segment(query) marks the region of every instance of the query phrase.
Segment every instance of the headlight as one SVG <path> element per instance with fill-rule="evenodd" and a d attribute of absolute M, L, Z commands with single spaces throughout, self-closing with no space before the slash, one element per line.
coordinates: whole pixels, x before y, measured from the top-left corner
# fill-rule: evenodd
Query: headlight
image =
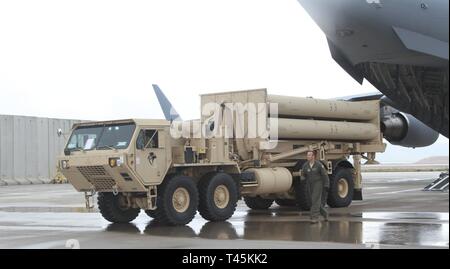
<path fill-rule="evenodd" d="M 68 169 L 69 167 L 69 161 L 67 160 L 62 160 L 61 163 L 61 167 L 64 169 Z"/>
<path fill-rule="evenodd" d="M 120 167 L 123 163 L 123 157 L 118 158 L 116 157 L 112 158 L 109 158 L 109 163 L 110 167 Z"/>

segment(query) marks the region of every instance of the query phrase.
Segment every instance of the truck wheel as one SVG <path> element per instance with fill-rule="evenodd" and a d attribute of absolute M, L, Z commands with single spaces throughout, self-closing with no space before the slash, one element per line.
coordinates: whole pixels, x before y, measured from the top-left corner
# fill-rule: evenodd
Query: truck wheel
<path fill-rule="evenodd" d="M 269 208 L 270 208 L 274 201 L 273 199 L 266 199 L 259 197 L 261 196 L 252 197 L 246 196 L 245 198 L 244 196 L 244 201 L 247 206 L 252 209 L 259 210 L 265 210 Z"/>
<path fill-rule="evenodd" d="M 354 183 L 352 169 L 344 168 L 338 168 L 330 181 L 330 186 L 328 198 L 328 205 L 333 208 L 348 207 L 351 203 L 353 199 L 354 187 Z"/>
<path fill-rule="evenodd" d="M 140 212 L 140 208 L 131 208 L 126 206 L 126 199 L 122 194 L 114 195 L 111 193 L 98 193 L 98 205 L 101 215 L 102 213 L 103 218 L 110 222 L 115 223 L 128 223 L 134 220 L 138 216 Z"/>
<path fill-rule="evenodd" d="M 196 213 L 198 206 L 198 191 L 193 179 L 187 176 L 177 175 L 179 176 L 168 177 L 164 179 L 158 190 L 157 207 L 154 213 L 155 219 L 161 223 L 167 225 L 185 225 L 193 219 Z"/>
<path fill-rule="evenodd" d="M 308 186 L 306 180 L 302 181 L 298 179 L 294 181 L 294 185 L 295 195 L 296 202 L 299 208 L 304 211 L 309 211 L 311 207 L 312 201 L 311 203 L 311 198 Z"/>
<path fill-rule="evenodd" d="M 296 201 L 291 199 L 277 199 L 276 198 L 275 203 L 282 207 L 295 207 L 296 205 Z"/>
<path fill-rule="evenodd" d="M 211 221 L 223 221 L 229 219 L 235 212 L 239 195 L 238 185 L 231 176 L 225 173 L 211 173 L 205 175 L 200 181 L 198 186 L 200 199 L 199 204 L 199 212 L 204 219 Z"/>

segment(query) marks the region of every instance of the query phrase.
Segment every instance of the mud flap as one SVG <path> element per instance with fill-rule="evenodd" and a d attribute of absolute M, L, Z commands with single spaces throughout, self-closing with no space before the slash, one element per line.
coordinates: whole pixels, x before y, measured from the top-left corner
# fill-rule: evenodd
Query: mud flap
<path fill-rule="evenodd" d="M 353 198 L 354 202 L 355 200 L 359 201 L 362 201 L 363 199 L 362 193 L 362 189 L 354 189 Z"/>

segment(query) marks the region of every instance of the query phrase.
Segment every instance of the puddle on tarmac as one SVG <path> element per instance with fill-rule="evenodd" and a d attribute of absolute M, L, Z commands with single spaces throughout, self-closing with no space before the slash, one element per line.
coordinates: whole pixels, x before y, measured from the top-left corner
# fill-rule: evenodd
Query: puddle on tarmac
<path fill-rule="evenodd" d="M 359 215 L 366 219 L 378 219 L 401 220 L 430 220 L 445 221 L 449 221 L 449 213 L 429 212 L 365 212 Z"/>
<path fill-rule="evenodd" d="M 29 213 L 40 212 L 45 213 L 49 212 L 54 213 L 68 213 L 72 212 L 81 213 L 86 213 L 97 212 L 99 211 L 95 209 L 89 210 L 84 207 L 54 207 L 56 206 L 48 207 L 18 207 L 12 206 L 10 207 L 2 207 L 1 206 L 0 211 L 5 212 L 12 212 Z"/>
<path fill-rule="evenodd" d="M 105 230 L 109 232 L 122 232 L 145 235 L 175 237 L 232 240 L 238 239 L 251 240 L 271 240 L 292 241 L 327 242 L 362 244 L 408 245 L 415 246 L 431 246 L 448 247 L 449 237 L 449 224 L 440 224 L 374 222 L 337 221 L 323 222 L 313 225 L 306 221 L 245 221 L 243 224 L 239 222 L 234 223 L 228 222 L 201 222 L 195 221 L 188 226 L 174 227 L 161 226 L 155 221 L 150 221 L 147 225 L 123 224 L 110 224 Z"/>
<path fill-rule="evenodd" d="M 21 223 L 25 223 L 22 228 L 28 229 L 33 228 L 45 230 L 51 229 L 100 230 L 105 232 L 135 234 L 141 236 L 149 235 L 155 236 L 233 240 L 264 240 L 329 242 L 363 244 L 374 244 L 449 247 L 449 213 L 417 212 L 365 212 L 357 214 L 331 214 L 331 221 L 312 225 L 308 221 L 308 214 L 303 212 L 301 217 L 297 211 L 239 211 L 227 222 L 207 222 L 198 215 L 188 226 L 176 227 L 162 226 L 153 220 L 149 221 L 148 217 L 143 213 L 131 224 L 115 224 L 99 225 L 103 220 L 99 214 L 71 213 L 54 212 L 44 213 L 14 213 L 4 212 L 0 214 L 3 225 L 16 225 L 18 216 Z M 83 214 L 82 218 L 77 214 Z M 65 209 L 55 209 L 56 211 Z"/>

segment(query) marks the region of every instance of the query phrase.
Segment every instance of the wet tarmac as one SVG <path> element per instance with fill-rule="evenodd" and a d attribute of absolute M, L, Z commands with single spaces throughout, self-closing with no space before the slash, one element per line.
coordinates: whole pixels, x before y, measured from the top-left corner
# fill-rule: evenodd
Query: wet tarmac
<path fill-rule="evenodd" d="M 354 203 L 350 208 L 340 209 L 330 209 L 330 221 L 310 225 L 308 212 L 299 212 L 294 209 L 274 206 L 268 210 L 250 210 L 241 201 L 235 214 L 229 221 L 215 223 L 206 221 L 198 214 L 189 225 L 181 227 L 163 227 L 142 212 L 132 224 L 111 224 L 104 220 L 98 212 L 90 213 L 83 209 L 84 202 L 82 195 L 73 191 L 71 185 L 47 185 L 0 187 L 0 248 L 64 248 L 73 246 L 74 238 L 81 248 L 272 248 L 449 248 L 449 232 L 448 193 L 424 192 L 420 190 L 438 173 L 371 173 L 365 179 L 364 201 Z"/>

